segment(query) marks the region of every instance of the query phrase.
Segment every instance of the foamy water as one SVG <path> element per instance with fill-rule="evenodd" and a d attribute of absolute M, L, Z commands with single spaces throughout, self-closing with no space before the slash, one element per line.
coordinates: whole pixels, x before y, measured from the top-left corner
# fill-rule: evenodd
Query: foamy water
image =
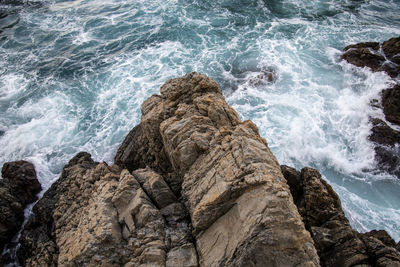
<path fill-rule="evenodd" d="M 40 182 L 47 188 L 57 179 L 64 165 L 78 152 L 83 150 L 91 153 L 95 160 L 112 163 L 115 152 L 130 129 L 140 121 L 140 104 L 151 95 L 158 92 L 160 86 L 168 79 L 193 71 L 207 74 L 219 83 L 228 101 L 239 113 L 242 119 L 252 119 L 259 127 L 261 133 L 280 162 L 299 168 L 306 166 L 318 168 L 340 196 L 344 209 L 356 230 L 386 229 L 396 240 L 400 241 L 400 207 L 400 180 L 389 175 L 376 173 L 373 146 L 367 139 L 371 129 L 368 116 L 383 118 L 382 112 L 369 104 L 379 98 L 379 91 L 395 82 L 384 74 L 357 68 L 340 60 L 340 51 L 348 44 L 366 41 L 381 41 L 400 35 L 399 1 L 302 1 L 298 0 L 272 1 L 229 0 L 221 1 L 112 1 L 114 0 L 42 1 L 41 5 L 1 6 L 1 11 L 15 14 L 8 20 L 0 19 L 0 141 L 0 163 L 23 158 L 34 163 L 38 172 Z M 256 83 L 250 82 L 266 70 L 273 71 L 276 81 Z M 16 17 L 19 23 L 10 27 Z"/>

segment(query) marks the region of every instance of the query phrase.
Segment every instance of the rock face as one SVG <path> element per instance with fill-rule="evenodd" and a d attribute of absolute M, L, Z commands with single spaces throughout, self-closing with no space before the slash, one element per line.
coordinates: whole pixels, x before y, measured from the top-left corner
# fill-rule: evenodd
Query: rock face
<path fill-rule="evenodd" d="M 128 169 L 145 165 L 152 166 L 158 162 L 166 162 L 162 169 L 171 173 L 165 173 L 166 181 L 182 200 L 190 214 L 200 266 L 301 266 L 318 266 L 318 259 L 308 233 L 306 232 L 290 195 L 289 189 L 280 171 L 278 163 L 268 148 L 266 141 L 259 136 L 257 127 L 250 121 L 241 122 L 237 114 L 225 101 L 220 90 L 215 82 L 207 77 L 193 72 L 181 78 L 170 80 L 160 88 L 161 96 L 153 96 L 142 105 L 142 119 L 139 127 L 131 132 L 116 155 L 116 163 Z M 140 136 L 140 131 L 147 136 L 147 149 L 138 152 L 125 149 L 137 147 L 144 138 Z"/>
<path fill-rule="evenodd" d="M 12 240 L 13 236 L 19 231 L 24 219 L 24 210 L 27 205 L 37 200 L 36 195 L 40 192 L 41 188 L 40 184 L 37 179 L 34 167 L 31 163 L 24 161 L 17 161 L 13 162 L 4 163 L 2 170 L 2 181 L 0 178 L 0 251 L 3 251 L 4 246 Z"/>
<path fill-rule="evenodd" d="M 34 208 L 35 216 L 28 221 L 21 238 L 21 248 L 18 253 L 21 263 L 26 266 L 189 266 L 197 266 L 197 255 L 192 239 L 189 220 L 185 208 L 178 201 L 161 176 L 149 169 L 140 169 L 131 173 L 127 170 L 122 170 L 117 165 L 109 166 L 107 164 L 94 162 L 88 153 L 79 153 L 65 166 L 60 178 L 46 193 Z"/>
<path fill-rule="evenodd" d="M 373 71 L 384 71 L 393 78 L 399 77 L 400 73 L 400 37 L 389 39 L 381 44 L 374 42 L 363 43 L 347 46 L 344 50 L 342 58 L 351 63 L 359 67 L 368 67 Z M 376 118 L 371 118 L 371 124 L 373 125 L 372 132 L 369 139 L 376 144 L 375 149 L 375 153 L 378 164 L 378 168 L 395 175 L 400 178 L 400 171 L 399 167 L 400 159 L 399 142 L 400 132 L 394 129 L 385 122 Z M 400 126 L 400 85 L 396 84 L 394 87 L 383 90 L 381 94 L 381 106 L 387 121 L 395 125 Z"/>
<path fill-rule="evenodd" d="M 22 233 L 19 259 L 24 266 L 262 266 L 319 266 L 319 259 L 310 234 L 305 228 L 277 161 L 268 148 L 266 141 L 259 136 L 257 127 L 250 121 L 241 122 L 237 114 L 225 101 L 221 91 L 213 80 L 196 72 L 183 77 L 170 80 L 160 88 L 161 95 L 154 95 L 143 103 L 141 123 L 130 132 L 119 149 L 115 158 L 115 166 L 94 162 L 87 153 L 80 153 L 66 165 L 59 180 L 49 190 L 34 208 L 35 216 L 30 219 Z"/>
<path fill-rule="evenodd" d="M 283 174 L 288 181 L 292 194 L 298 196 L 295 200 L 296 204 L 305 224 L 306 229 L 310 231 L 320 258 L 321 266 L 331 267 L 340 266 L 400 266 L 400 252 L 395 249 L 396 245 L 393 239 L 384 231 L 372 231 L 368 233 L 360 234 L 352 229 L 342 209 L 339 198 L 330 185 L 325 182 L 317 170 L 310 168 L 304 168 L 299 172 L 292 168 L 287 166 L 281 166 Z"/>

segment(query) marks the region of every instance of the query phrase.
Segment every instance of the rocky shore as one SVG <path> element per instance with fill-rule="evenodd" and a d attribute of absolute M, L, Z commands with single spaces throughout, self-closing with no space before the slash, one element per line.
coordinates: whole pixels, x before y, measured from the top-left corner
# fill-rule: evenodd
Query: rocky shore
<path fill-rule="evenodd" d="M 60 177 L 34 206 L 33 215 L 26 224 L 21 236 L 18 256 L 21 266 L 271 266 L 400 266 L 399 247 L 384 230 L 361 234 L 352 229 L 343 211 L 338 196 L 315 169 L 305 168 L 300 172 L 288 166 L 280 166 L 268 147 L 267 141 L 259 135 L 257 126 L 250 121 L 241 121 L 236 112 L 226 102 L 216 82 L 206 76 L 196 73 L 191 73 L 168 81 L 160 88 L 160 95 L 153 95 L 142 104 L 142 120 L 127 136 L 116 154 L 114 166 L 93 161 L 90 154 L 81 151 L 64 168 Z"/>
<path fill-rule="evenodd" d="M 9 244 L 22 226 L 24 219 L 24 210 L 27 205 L 37 200 L 37 195 L 41 190 L 41 186 L 37 179 L 34 167 L 31 163 L 24 161 L 6 162 L 2 168 L 2 175 L 3 179 L 0 179 L 0 252 L 4 249 L 6 244 Z M 1 255 L 0 260 L 0 266 L 4 264 L 8 259 L 9 255 Z"/>
<path fill-rule="evenodd" d="M 400 86 L 398 83 L 392 87 L 386 89 L 381 92 L 381 99 L 378 100 L 378 105 L 383 111 L 387 123 L 381 119 L 377 118 L 370 118 L 371 124 L 373 125 L 372 132 L 369 139 L 375 143 L 375 153 L 379 168 L 384 171 L 388 172 L 395 175 L 400 178 L 400 131 L 398 130 L 400 126 Z M 351 63 L 359 67 L 367 67 L 374 72 L 383 71 L 393 78 L 400 78 L 400 37 L 389 39 L 381 44 L 376 42 L 369 42 L 350 45 L 345 48 L 342 58 Z"/>

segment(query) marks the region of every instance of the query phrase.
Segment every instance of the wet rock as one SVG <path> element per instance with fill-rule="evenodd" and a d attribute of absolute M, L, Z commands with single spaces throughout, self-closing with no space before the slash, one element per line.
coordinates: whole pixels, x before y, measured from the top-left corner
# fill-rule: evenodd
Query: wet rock
<path fill-rule="evenodd" d="M 321 266 L 400 266 L 400 252 L 394 248 L 395 243 L 385 231 L 372 231 L 369 233 L 361 234 L 352 229 L 343 211 L 339 198 L 330 185 L 325 182 L 317 170 L 310 168 L 303 168 L 300 173 L 286 166 L 282 166 L 283 173 L 288 180 L 288 184 L 291 185 L 291 190 L 301 192 L 301 197 L 296 203 L 305 224 L 306 228 L 310 231 L 320 258 Z M 293 186 L 293 181 L 301 181 L 294 189 Z M 292 178 L 296 175 L 296 179 Z"/>
<path fill-rule="evenodd" d="M 390 146 L 394 146 L 396 144 L 400 142 L 400 133 L 389 126 L 382 120 L 375 118 L 371 118 L 372 125 L 373 125 L 371 134 L 369 137 L 370 140 L 379 144 Z"/>
<path fill-rule="evenodd" d="M 399 85 L 394 86 L 394 87 L 386 89 L 382 91 L 382 101 L 383 111 L 385 115 L 386 120 L 397 125 L 400 125 L 400 85 Z"/>
<path fill-rule="evenodd" d="M 12 240 L 13 236 L 19 231 L 24 219 L 24 210 L 27 205 L 33 202 L 37 199 L 36 195 L 40 192 L 41 188 L 40 184 L 37 179 L 35 170 L 33 164 L 25 161 L 15 161 L 13 162 L 8 162 L 3 165 L 2 174 L 3 179 L 0 180 L 0 251 L 3 251 L 4 246 Z"/>
<path fill-rule="evenodd" d="M 399 77 L 400 71 L 400 37 L 390 39 L 380 44 L 375 42 L 363 43 L 347 46 L 344 50 L 342 58 L 355 65 L 361 67 L 369 67 L 373 71 L 384 71 L 393 78 Z M 369 139 L 375 143 L 375 157 L 378 164 L 378 169 L 394 175 L 400 178 L 400 168 L 399 170 L 400 156 L 399 146 L 400 138 L 400 132 L 394 129 L 385 122 L 376 118 L 371 118 L 370 120 L 373 126 Z M 381 105 L 387 121 L 400 127 L 400 85 L 395 85 L 394 87 L 383 90 L 381 94 L 382 98 Z"/>
<path fill-rule="evenodd" d="M 351 63 L 359 67 L 369 67 L 373 71 L 385 71 L 389 75 L 394 78 L 398 76 L 400 72 L 400 64 L 399 66 L 400 58 L 400 37 L 396 38 L 393 38 L 387 41 L 382 44 L 375 42 L 369 42 L 350 45 L 344 48 L 344 52 L 341 57 L 350 63 Z"/>
<path fill-rule="evenodd" d="M 386 57 L 391 61 L 397 64 L 400 64 L 400 37 L 396 37 L 398 38 L 392 38 L 382 43 L 382 49 Z"/>
<path fill-rule="evenodd" d="M 271 68 L 263 68 L 259 73 L 255 75 L 250 77 L 249 80 L 248 79 L 250 85 L 258 87 L 261 86 L 270 84 L 275 82 L 277 78 L 277 75 L 275 71 Z"/>

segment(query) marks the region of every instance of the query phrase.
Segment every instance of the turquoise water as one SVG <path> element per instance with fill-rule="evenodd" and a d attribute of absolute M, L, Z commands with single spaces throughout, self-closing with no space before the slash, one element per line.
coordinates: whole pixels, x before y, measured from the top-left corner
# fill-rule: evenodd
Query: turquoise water
<path fill-rule="evenodd" d="M 194 1 L 184 0 L 158 1 L 75 0 L 62 1 L 25 2 L 21 5 L 1 5 L 0 14 L 0 163 L 23 158 L 35 164 L 42 184 L 47 188 L 58 176 L 65 163 L 76 153 L 83 150 L 90 152 L 96 160 L 111 163 L 116 150 L 129 130 L 140 121 L 140 104 L 158 89 L 168 79 L 193 71 L 204 73 L 215 79 L 221 86 L 228 101 L 239 113 L 242 119 L 252 119 L 259 127 L 261 133 L 280 162 L 297 167 L 310 166 L 318 168 L 340 196 L 346 213 L 357 230 L 386 229 L 396 240 L 400 241 L 400 179 L 375 172 L 373 145 L 367 140 L 371 127 L 367 116 L 383 117 L 382 112 L 368 104 L 378 97 L 380 90 L 395 82 L 385 75 L 354 67 L 340 60 L 340 50 L 348 44 L 365 41 L 381 41 L 400 35 L 400 1 L 326 1 L 292 0 L 280 1 L 254 0 Z M 275 82 L 255 83 L 251 81 L 265 70 L 272 70 L 276 78 Z"/>

